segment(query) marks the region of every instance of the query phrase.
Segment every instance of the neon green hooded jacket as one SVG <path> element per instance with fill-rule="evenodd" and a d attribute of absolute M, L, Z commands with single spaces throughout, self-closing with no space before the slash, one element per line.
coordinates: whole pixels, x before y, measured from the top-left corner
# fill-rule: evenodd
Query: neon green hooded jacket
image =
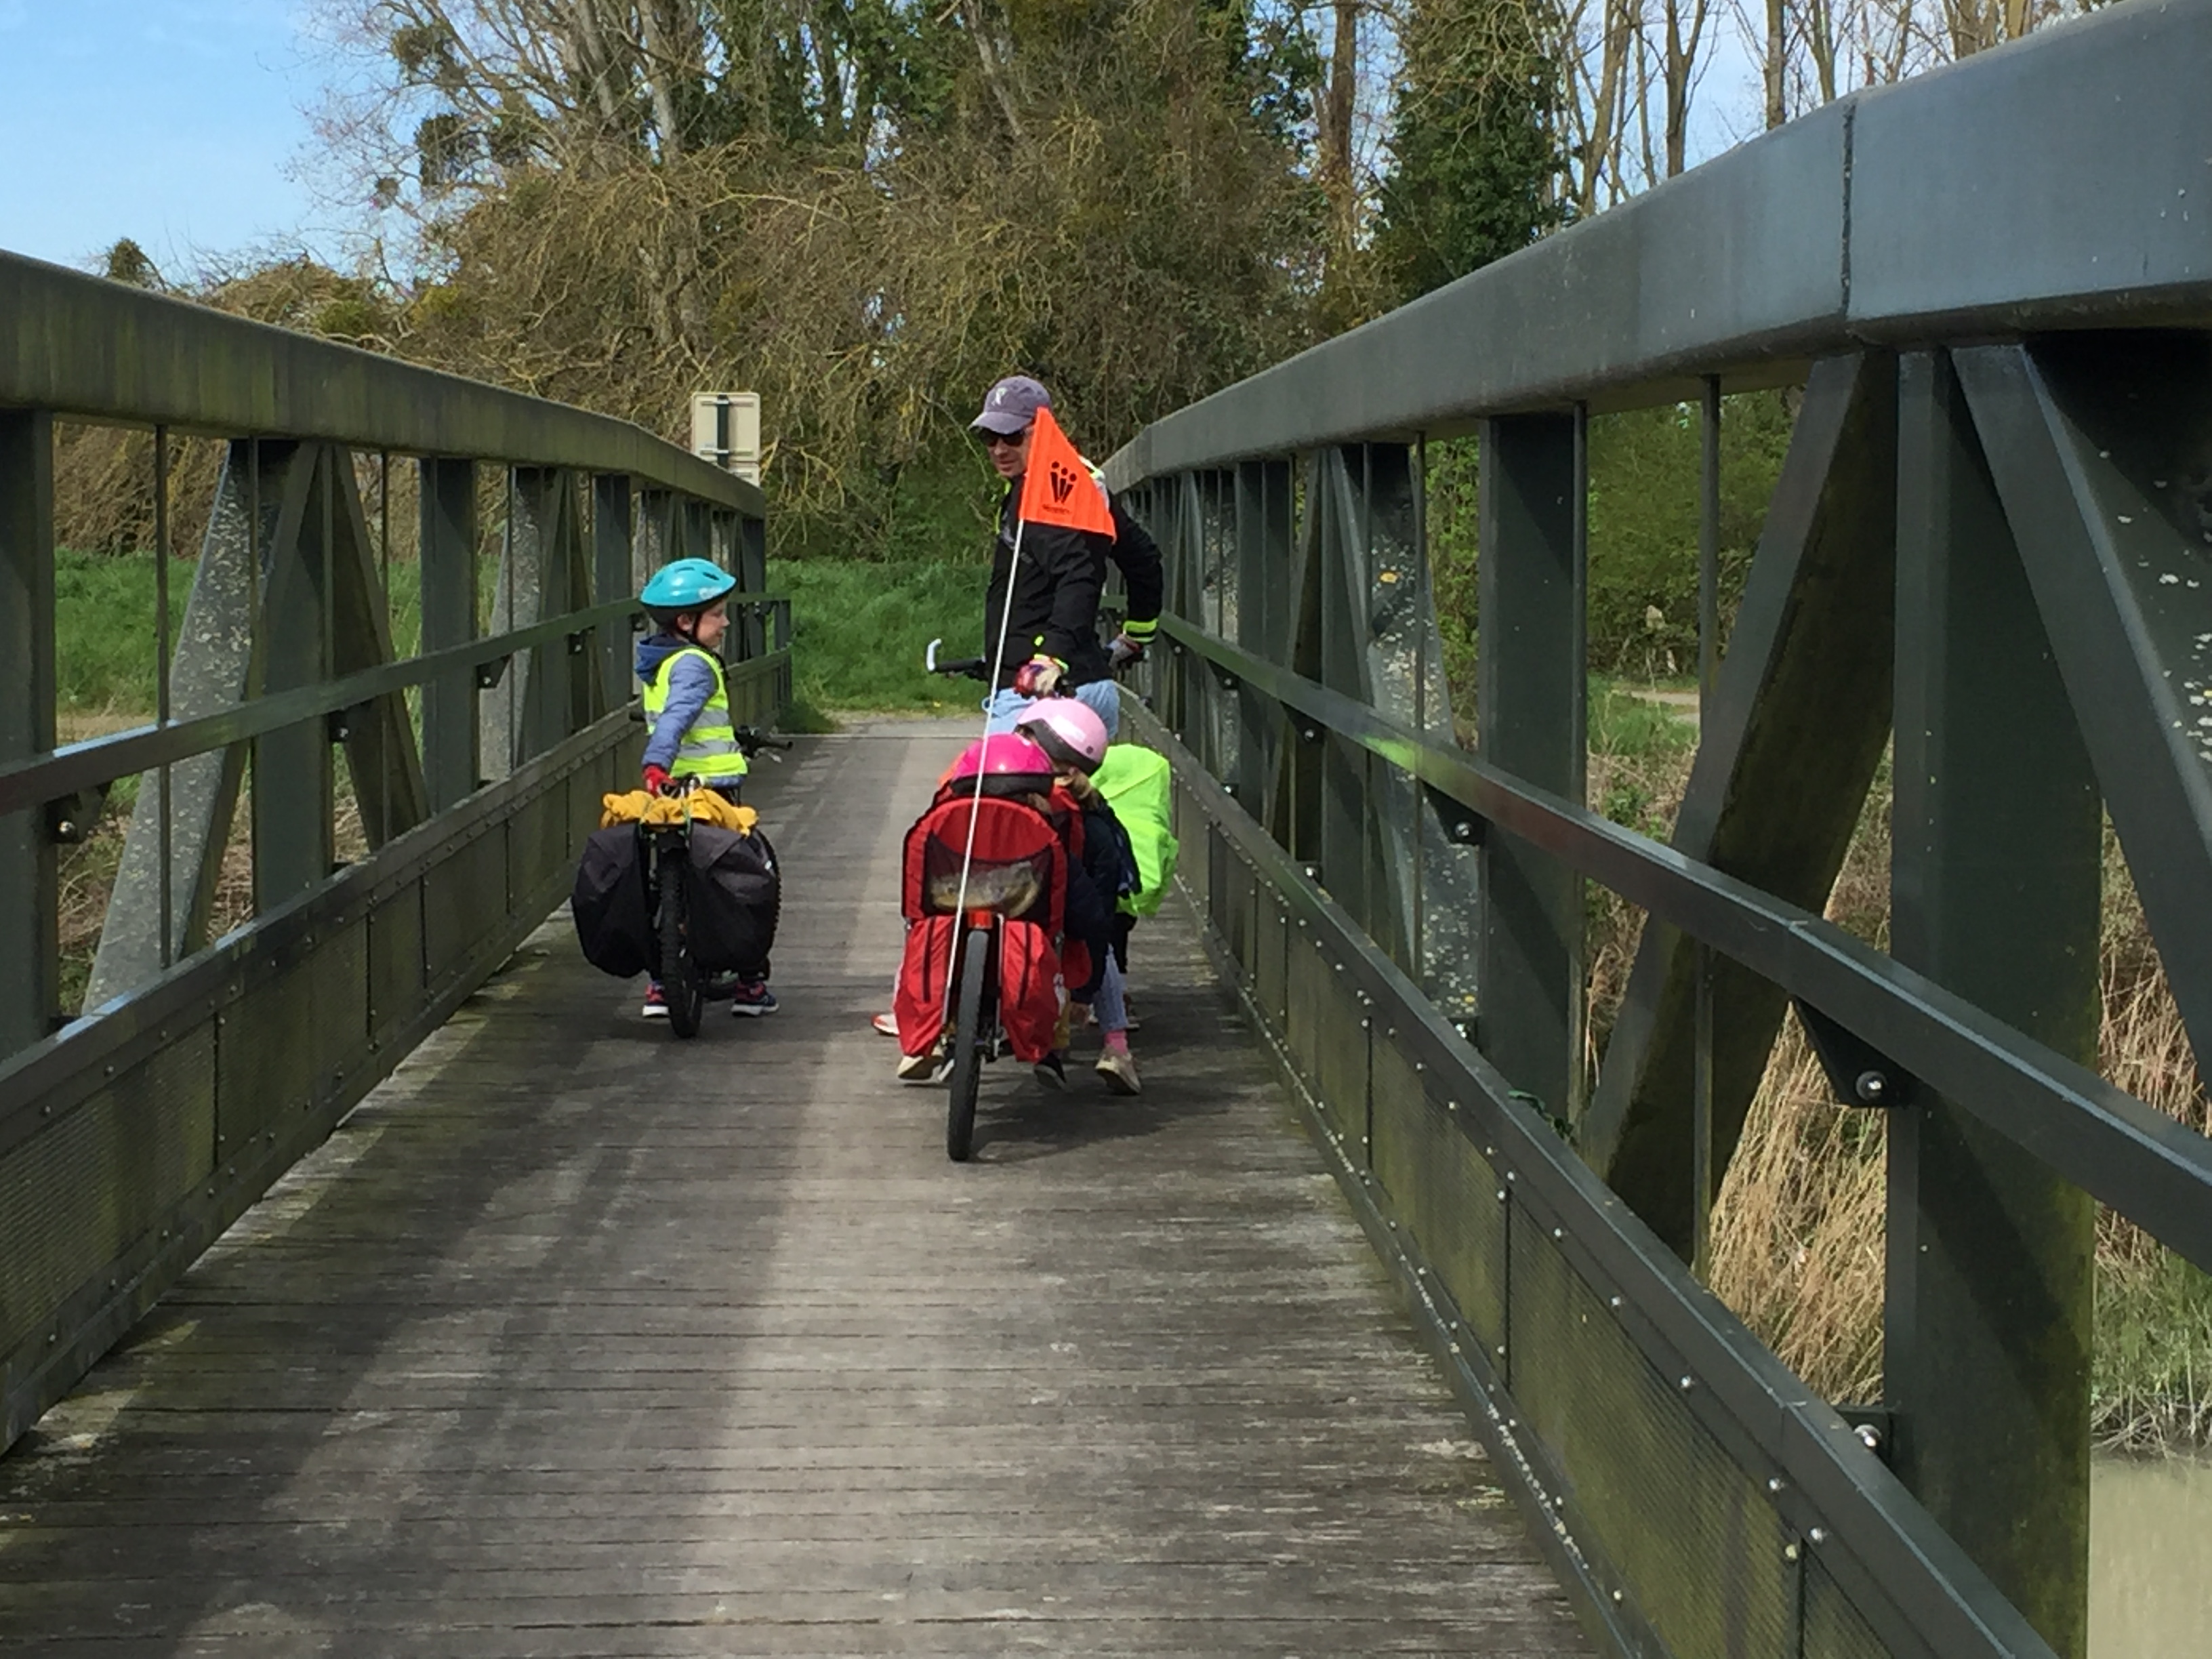
<path fill-rule="evenodd" d="M 1166 758 L 1157 752 L 1134 744 L 1110 744 L 1091 781 L 1107 800 L 1129 838 L 1140 882 L 1140 891 L 1119 901 L 1121 910 L 1144 918 L 1158 914 L 1176 868 L 1180 848 L 1173 829 L 1171 772 Z"/>

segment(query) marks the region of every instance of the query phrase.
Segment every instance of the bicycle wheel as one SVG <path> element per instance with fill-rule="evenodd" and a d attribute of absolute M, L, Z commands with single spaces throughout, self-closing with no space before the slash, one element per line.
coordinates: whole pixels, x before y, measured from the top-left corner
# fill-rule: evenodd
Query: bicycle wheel
<path fill-rule="evenodd" d="M 700 1029 L 704 1003 L 704 984 L 688 949 L 684 886 L 683 850 L 680 846 L 665 849 L 658 860 L 659 890 L 658 933 L 662 982 L 672 1033 L 679 1038 L 692 1038 Z"/>
<path fill-rule="evenodd" d="M 982 1051 L 985 999 L 989 988 L 995 930 L 975 927 L 964 932 L 961 950 L 953 1066 L 950 1079 L 946 1144 L 949 1158 L 957 1162 L 967 1161 L 970 1155 L 980 1072 L 985 1058 Z"/>

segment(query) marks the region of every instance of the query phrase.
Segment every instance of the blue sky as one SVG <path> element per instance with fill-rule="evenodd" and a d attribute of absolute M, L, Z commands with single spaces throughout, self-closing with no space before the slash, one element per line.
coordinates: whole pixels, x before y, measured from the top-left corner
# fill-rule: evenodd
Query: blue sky
<path fill-rule="evenodd" d="M 204 258 L 275 244 L 337 253 L 342 216 L 292 176 L 311 155 L 311 109 L 331 66 L 300 28 L 298 0 L 0 0 L 0 248 L 62 264 L 84 264 L 122 235 L 137 239 L 167 273 L 185 276 Z"/>
<path fill-rule="evenodd" d="M 349 232 L 368 229 L 365 213 L 322 199 L 309 184 L 318 156 L 311 116 L 329 79 L 349 71 L 306 27 L 318 0 L 0 0 L 0 246 L 1 249 L 67 264 L 88 265 L 120 236 L 134 237 L 172 277 L 187 277 L 209 259 L 250 252 L 308 252 L 344 264 Z M 1741 44 L 1716 7 L 1714 49 L 1692 119 L 1692 160 L 1714 153 L 1756 128 L 1757 89 Z"/>

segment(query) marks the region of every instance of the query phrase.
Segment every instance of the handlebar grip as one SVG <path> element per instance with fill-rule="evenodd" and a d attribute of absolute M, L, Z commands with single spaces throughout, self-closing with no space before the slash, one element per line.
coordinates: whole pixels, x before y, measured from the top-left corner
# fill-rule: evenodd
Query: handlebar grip
<path fill-rule="evenodd" d="M 749 754 L 765 749 L 787 750 L 793 746 L 789 740 L 777 738 L 752 726 L 740 726 L 734 729 L 740 750 Z"/>

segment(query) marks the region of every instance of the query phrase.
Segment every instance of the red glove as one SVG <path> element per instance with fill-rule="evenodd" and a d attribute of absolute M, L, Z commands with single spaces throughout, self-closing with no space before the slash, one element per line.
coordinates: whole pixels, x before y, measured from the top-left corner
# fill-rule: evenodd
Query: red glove
<path fill-rule="evenodd" d="M 651 794 L 658 795 L 666 791 L 672 781 L 671 775 L 665 769 L 655 764 L 647 764 L 643 769 L 643 780 L 646 789 Z"/>

